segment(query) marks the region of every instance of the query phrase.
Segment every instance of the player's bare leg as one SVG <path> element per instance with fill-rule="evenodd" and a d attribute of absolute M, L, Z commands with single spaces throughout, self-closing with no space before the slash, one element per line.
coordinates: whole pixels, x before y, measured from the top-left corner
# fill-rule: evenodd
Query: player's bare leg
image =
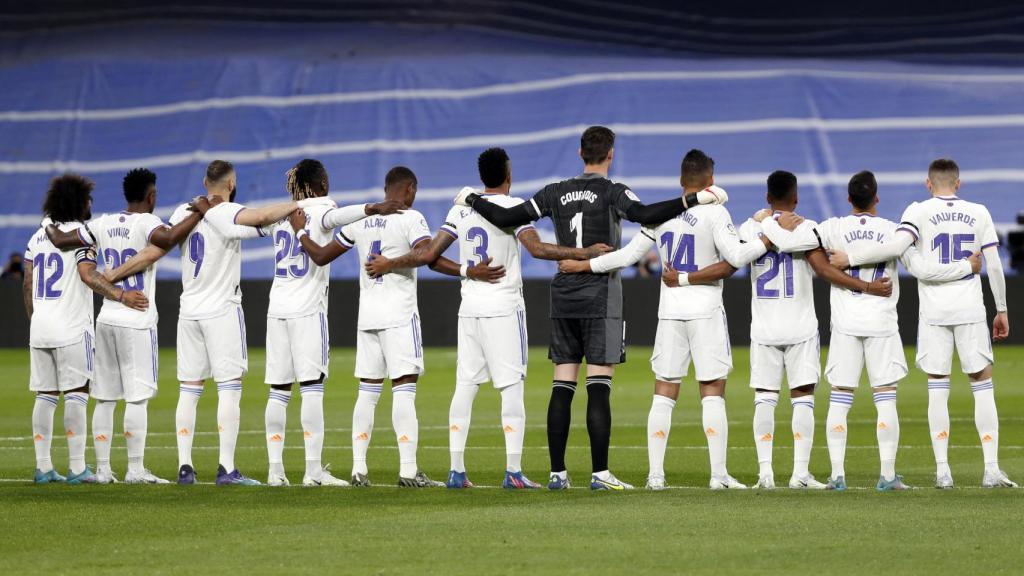
<path fill-rule="evenodd" d="M 672 378 L 656 377 L 652 404 L 649 414 L 647 426 L 649 469 L 646 488 L 652 490 L 663 490 L 667 488 L 664 469 L 664 462 L 668 439 L 671 428 L 672 412 L 678 398 L 680 386 L 680 378 Z"/>
<path fill-rule="evenodd" d="M 948 447 L 950 431 L 950 420 L 948 408 L 948 400 L 950 392 L 950 375 L 928 374 L 928 415 L 930 434 L 936 465 L 936 488 L 945 489 L 952 488 L 954 485 L 948 461 Z"/>
<path fill-rule="evenodd" d="M 287 417 L 287 409 L 292 393 L 292 384 L 285 384 L 281 385 L 271 385 L 265 413 L 265 426 L 269 468 L 267 484 L 271 486 L 286 486 L 290 485 L 286 475 L 283 463 L 283 454 Z"/>
<path fill-rule="evenodd" d="M 990 488 L 1003 487 L 1018 487 L 999 467 L 998 458 L 998 449 L 999 431 L 998 416 L 994 398 L 994 384 L 992 378 L 992 365 L 988 364 L 982 371 L 968 375 L 970 381 L 975 403 L 975 421 L 981 444 L 984 458 L 985 469 L 981 486 Z"/>
<path fill-rule="evenodd" d="M 444 487 L 444 483 L 432 480 L 419 470 L 417 465 L 418 423 L 415 404 L 416 390 L 418 375 L 410 374 L 392 380 L 393 405 L 392 418 L 393 425 L 397 440 L 400 459 L 400 467 L 398 485 L 402 487 L 422 488 L 427 487 Z"/>
<path fill-rule="evenodd" d="M 179 398 L 175 414 L 177 446 L 179 467 L 178 484 L 195 484 L 196 476 L 192 461 L 192 450 L 195 428 L 197 406 L 204 389 L 204 381 L 181 381 L 179 388 Z"/>
<path fill-rule="evenodd" d="M 358 394 L 353 411 L 352 430 L 353 453 L 352 486 L 367 487 L 371 485 L 368 477 L 367 454 L 374 426 L 375 412 L 383 387 L 383 379 L 360 379 Z"/>
<path fill-rule="evenodd" d="M 554 490 L 570 488 L 570 484 L 565 463 L 565 454 L 571 422 L 571 408 L 574 395 L 576 390 L 580 364 L 556 364 L 554 368 L 551 396 L 549 402 L 547 417 L 547 432 L 550 458 L 551 462 L 551 476 L 548 488 Z"/>
<path fill-rule="evenodd" d="M 723 489 L 746 489 L 747 487 L 728 474 L 727 468 L 728 424 L 725 401 L 726 379 L 699 382 L 699 390 L 702 407 L 702 426 L 708 443 L 711 473 L 710 488 L 714 490 Z"/>
<path fill-rule="evenodd" d="M 789 484 L 790 488 L 799 489 L 825 489 L 827 485 L 818 481 L 809 473 L 809 462 L 813 443 L 814 427 L 814 396 L 815 384 L 810 384 L 790 389 L 791 404 L 793 408 L 792 421 L 792 430 L 794 441 L 794 459 L 793 472 Z"/>
<path fill-rule="evenodd" d="M 845 456 L 848 434 L 848 415 L 854 401 L 854 389 L 836 386 L 832 386 L 826 423 L 826 438 L 828 451 L 831 463 L 831 473 L 826 489 L 840 491 L 846 490 L 847 486 L 845 479 Z"/>

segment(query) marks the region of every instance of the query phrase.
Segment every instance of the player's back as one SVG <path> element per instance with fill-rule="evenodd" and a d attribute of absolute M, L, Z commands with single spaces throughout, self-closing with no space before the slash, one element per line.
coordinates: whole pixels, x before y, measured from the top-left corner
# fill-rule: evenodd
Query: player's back
<path fill-rule="evenodd" d="M 80 279 L 77 264 L 83 260 L 94 260 L 93 250 L 84 248 L 76 250 L 60 251 L 50 241 L 41 227 L 30 239 L 24 258 L 32 264 L 32 296 L 33 312 L 30 325 L 30 345 L 37 348 L 52 348 L 70 345 L 81 340 L 85 332 L 91 328 L 93 320 L 93 301 L 91 290 Z M 80 229 L 81 223 L 60 223 L 58 227 L 62 232 Z"/>
<path fill-rule="evenodd" d="M 339 238 L 346 247 L 356 246 L 360 259 L 360 299 L 358 329 L 363 330 L 374 330 L 396 327 L 409 323 L 418 312 L 416 283 L 417 279 L 416 269 L 399 269 L 374 279 L 369 276 L 362 264 L 368 260 L 371 254 L 379 254 L 393 260 L 410 252 L 413 246 L 422 240 L 430 240 L 430 232 L 422 215 L 417 210 L 405 210 L 404 212 L 385 216 L 372 216 L 343 227 L 339 233 Z"/>
<path fill-rule="evenodd" d="M 868 283 L 886 276 L 892 280 L 893 290 L 890 297 L 871 296 L 832 284 L 830 290 L 831 323 L 834 330 L 854 336 L 886 336 L 898 332 L 897 306 L 899 295 L 899 281 L 896 259 L 874 265 L 850 268 L 849 274 Z M 863 247 L 889 242 L 895 236 L 896 224 L 889 220 L 867 213 L 862 213 L 830 218 L 817 226 L 823 247 L 828 250 L 836 250 L 849 253 Z"/>
<path fill-rule="evenodd" d="M 731 218 L 723 205 L 696 206 L 659 226 L 654 231 L 654 237 L 662 264 L 667 262 L 677 272 L 691 273 L 718 262 L 722 259 L 715 242 L 714 227 L 720 224 L 725 226 L 724 219 L 731 227 Z M 659 309 L 659 318 L 685 320 L 710 317 L 715 309 L 722 307 L 722 280 L 709 285 L 690 285 L 672 288 L 661 285 Z"/>
<path fill-rule="evenodd" d="M 626 186 L 612 181 L 598 174 L 584 174 L 578 177 L 546 186 L 533 200 L 539 213 L 550 217 L 554 225 L 558 244 L 562 246 L 583 248 L 600 242 L 617 249 L 621 242 L 621 222 L 628 204 L 638 201 Z M 605 274 L 557 274 L 551 284 L 551 316 L 570 318 L 617 318 L 622 316 L 622 292 L 620 274 L 616 271 Z"/>
<path fill-rule="evenodd" d="M 311 260 L 296 237 L 293 227 L 285 220 L 271 226 L 270 235 L 274 241 L 275 259 L 274 277 L 270 294 L 268 316 L 274 318 L 296 318 L 327 310 L 330 270 L 330 263 L 320 266 Z M 320 245 L 328 244 L 334 238 L 334 231 L 325 229 L 319 225 L 325 213 L 335 206 L 326 198 L 324 204 L 311 206 L 305 209 L 308 223 L 307 231 L 312 241 Z"/>
<path fill-rule="evenodd" d="M 506 275 L 495 283 L 462 279 L 461 294 L 460 316 L 475 317 L 488 317 L 509 315 L 524 307 L 522 292 L 521 255 L 518 234 L 534 227 L 530 224 L 514 229 L 504 230 L 493 225 L 471 208 L 456 206 L 450 211 L 442 230 L 454 235 L 459 239 L 459 263 L 471 266 L 491 259 L 490 267 L 504 266 Z M 481 201 L 488 201 L 507 208 L 522 204 L 524 200 L 503 194 L 483 194 Z"/>
<path fill-rule="evenodd" d="M 238 204 L 223 202 L 209 209 L 204 217 L 190 233 L 181 246 L 181 263 L 183 291 L 180 300 L 180 319 L 197 320 L 220 316 L 241 302 L 240 278 L 241 262 L 241 239 L 224 236 L 208 219 L 220 216 L 218 210 L 228 214 L 232 211 L 237 212 L 245 208 Z M 177 208 L 170 221 L 173 226 L 188 216 L 188 205 L 184 204 Z"/>
<path fill-rule="evenodd" d="M 89 222 L 85 228 L 92 237 L 97 250 L 97 259 L 103 261 L 106 269 L 114 269 L 135 256 L 148 245 L 150 234 L 164 223 L 153 214 L 123 212 L 115 214 L 106 214 Z M 146 311 L 134 310 L 119 302 L 104 299 L 97 321 L 112 325 L 139 329 L 150 328 L 156 325 L 158 318 L 156 305 L 150 305 Z M 155 302 L 155 283 L 156 263 L 146 270 L 118 282 L 117 286 L 125 290 L 137 290 L 143 292 L 151 303 Z"/>
<path fill-rule="evenodd" d="M 910 205 L 904 213 L 899 229 L 911 232 L 917 239 L 917 249 L 926 262 L 943 264 L 966 259 L 973 253 L 989 246 L 999 244 L 990 213 L 983 205 L 963 200 L 955 197 L 935 197 Z M 986 315 L 979 275 L 971 275 L 960 281 L 937 283 L 922 281 L 918 282 L 921 312 L 929 323 L 940 325 L 955 325 L 985 321 Z"/>
<path fill-rule="evenodd" d="M 752 314 L 751 339 L 759 344 L 774 345 L 796 344 L 812 337 L 817 333 L 817 321 L 814 308 L 813 293 L 813 271 L 803 253 L 781 253 L 770 249 L 751 264 L 750 275 L 752 286 Z M 740 228 L 740 238 L 748 242 L 757 241 L 762 228 L 759 223 L 748 219 Z M 814 221 L 806 220 L 800 226 L 815 226 Z"/>

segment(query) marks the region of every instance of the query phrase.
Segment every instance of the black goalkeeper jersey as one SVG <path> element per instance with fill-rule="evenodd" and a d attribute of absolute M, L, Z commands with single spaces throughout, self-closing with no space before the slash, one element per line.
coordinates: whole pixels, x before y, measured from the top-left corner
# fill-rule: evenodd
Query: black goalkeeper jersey
<path fill-rule="evenodd" d="M 621 242 L 621 222 L 631 205 L 640 204 L 639 200 L 625 185 L 613 182 L 599 174 L 585 173 L 577 177 L 548 185 L 534 195 L 529 204 L 539 217 L 548 216 L 554 224 L 557 242 L 561 246 L 583 248 L 600 242 L 618 250 Z M 618 271 L 604 274 L 557 274 L 551 284 L 551 318 L 621 318 L 623 310 L 621 280 Z"/>

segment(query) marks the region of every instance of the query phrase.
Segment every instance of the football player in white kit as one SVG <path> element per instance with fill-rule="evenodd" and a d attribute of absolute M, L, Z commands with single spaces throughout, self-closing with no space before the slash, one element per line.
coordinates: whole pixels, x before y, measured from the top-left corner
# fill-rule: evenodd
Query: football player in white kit
<path fill-rule="evenodd" d="M 968 375 L 975 401 L 975 421 L 984 457 L 983 487 L 1017 487 L 998 466 L 999 429 L 992 377 L 993 352 L 991 342 L 1005 339 L 1009 333 L 1005 280 L 998 250 L 998 238 L 988 210 L 982 205 L 963 200 L 956 195 L 960 185 L 959 168 L 952 159 L 937 159 L 929 167 L 927 185 L 932 198 L 907 206 L 894 237 L 887 243 L 853 248 L 849 254 L 835 253 L 833 263 L 840 267 L 863 265 L 886 261 L 901 255 L 913 246 L 928 263 L 949 263 L 967 259 L 976 251 L 983 253 L 996 309 L 990 341 L 980 277 L 973 273 L 956 282 L 919 282 L 920 310 L 916 364 L 929 378 L 929 425 L 936 466 L 936 488 L 952 488 L 953 480 L 948 462 L 949 422 L 948 404 L 952 355 L 955 346 L 964 373 Z"/>
<path fill-rule="evenodd" d="M 87 408 L 90 386 L 94 373 L 93 299 L 89 288 L 108 299 L 120 302 L 137 310 L 144 310 L 150 305 L 144 293 L 112 286 L 96 269 L 95 251 L 85 248 L 66 252 L 59 249 L 49 240 L 45 229 L 51 220 L 60 231 L 77 231 L 91 216 L 91 193 L 94 183 L 78 175 L 66 174 L 52 179 L 43 207 L 46 219 L 29 241 L 24 258 L 23 294 L 26 311 L 30 319 L 30 390 L 36 393 L 32 422 L 36 460 L 35 483 L 66 482 L 70 484 L 96 483 L 97 477 L 85 462 Z M 65 397 L 64 424 L 69 454 L 69 472 L 66 477 L 57 473 L 52 464 L 50 450 L 53 431 L 53 417 L 61 393 Z"/>
<path fill-rule="evenodd" d="M 474 486 L 468 478 L 464 456 L 470 425 L 473 402 L 481 384 L 491 381 L 502 397 L 501 423 L 506 443 L 506 469 L 502 486 L 507 489 L 538 489 L 542 486 L 526 477 L 521 468 L 526 417 L 523 397 L 528 351 L 525 305 L 523 301 L 519 243 L 523 244 L 534 257 L 543 259 L 586 258 L 608 251 L 607 245 L 599 244 L 586 249 L 563 247 L 542 242 L 531 223 L 509 230 L 499 229 L 466 206 L 453 206 L 434 240 L 398 260 L 376 255 L 366 266 L 371 276 L 380 276 L 395 270 L 434 264 L 455 240 L 461 238 L 459 252 L 462 298 L 459 313 L 458 349 L 456 384 L 449 415 L 451 467 L 446 485 L 454 490 Z M 508 154 L 502 148 L 490 148 L 478 156 L 478 172 L 485 189 L 482 193 L 485 200 L 509 207 L 524 203 L 523 199 L 510 197 L 511 169 Z M 488 266 L 494 267 L 493 278 L 481 282 L 473 272 L 488 273 Z"/>
<path fill-rule="evenodd" d="M 361 204 L 339 208 L 328 198 L 329 186 L 328 174 L 320 161 L 305 158 L 288 171 L 286 186 L 293 200 L 299 201 L 315 199 L 318 203 L 292 213 L 295 219 L 300 213 L 307 224 L 295 230 L 288 220 L 276 223 L 268 230 L 275 244 L 275 267 L 268 312 L 266 350 L 266 382 L 270 387 L 265 419 L 269 467 L 268 484 L 272 486 L 289 486 L 283 464 L 283 453 L 288 406 L 294 382 L 299 382 L 299 391 L 302 399 L 301 418 L 305 447 L 305 470 L 303 486 L 347 486 L 348 482 L 333 476 L 321 462 L 324 432 L 323 395 L 329 364 L 329 336 L 327 320 L 330 265 L 321 266 L 311 262 L 298 237 L 307 235 L 316 243 L 328 243 L 334 235 L 334 229 L 373 215 L 393 214 L 405 206 L 393 200 L 375 204 Z"/>
<path fill-rule="evenodd" d="M 430 479 L 417 466 L 418 423 L 415 406 L 416 384 L 424 369 L 416 286 L 416 270 L 411 270 L 372 279 L 364 269 L 360 273 L 360 294 L 355 375 L 360 380 L 359 391 L 353 415 L 353 455 L 352 486 L 370 486 L 366 457 L 373 426 L 374 412 L 386 377 L 392 381 L 393 404 L 392 421 L 398 444 L 400 463 L 398 485 L 402 487 L 440 487 L 445 484 Z M 399 213 L 369 218 L 343 227 L 326 246 L 319 245 L 306 234 L 298 234 L 302 246 L 316 264 L 324 266 L 355 246 L 364 263 L 373 253 L 396 257 L 409 253 L 416 245 L 430 241 L 430 231 L 423 216 L 416 210 L 405 210 Z M 409 168 L 399 166 L 391 169 L 385 177 L 385 200 L 412 207 L 417 189 L 416 176 Z M 293 228 L 298 231 L 305 227 L 305 218 L 297 215 L 292 220 Z M 458 274 L 458 265 L 447 260 L 438 264 L 447 267 L 449 273 Z"/>
<path fill-rule="evenodd" d="M 682 381 L 693 362 L 703 410 L 702 424 L 708 442 L 711 470 L 710 489 L 743 489 L 747 487 L 728 474 L 726 464 L 728 429 L 724 396 L 727 376 L 733 368 L 727 322 L 722 300 L 722 279 L 766 253 L 769 242 L 759 238 L 747 243 L 740 241 L 728 211 L 723 205 L 699 205 L 654 228 L 644 228 L 622 249 L 586 262 L 562 261 L 559 268 L 565 273 L 603 273 L 633 265 L 656 246 L 666 270 L 675 272 L 661 287 L 657 330 L 651 364 L 655 377 L 654 395 L 648 421 L 649 472 L 646 487 L 651 490 L 666 490 L 664 462 L 673 411 Z M 700 150 L 690 150 L 682 160 L 680 182 L 685 194 L 708 190 L 719 194 L 721 189 L 714 186 L 714 161 Z"/>
<path fill-rule="evenodd" d="M 833 490 L 847 489 L 844 466 L 848 426 L 847 417 L 865 365 L 877 412 L 876 429 L 881 469 L 876 489 L 880 491 L 901 490 L 907 488 L 894 470 L 900 430 L 896 404 L 897 384 L 908 372 L 898 326 L 896 308 L 899 296 L 899 284 L 895 259 L 870 267 L 870 272 L 855 268 L 848 271 L 851 276 L 872 280 L 884 277 L 892 279 L 892 295 L 886 298 L 867 297 L 861 292 L 834 285 L 830 289 L 831 317 L 831 338 L 825 375 L 832 387 L 825 433 L 833 469 L 826 488 Z M 827 251 L 848 250 L 852 247 L 884 243 L 894 236 L 896 224 L 877 215 L 877 183 L 872 172 L 864 171 L 853 175 L 848 186 L 848 198 L 852 206 L 852 214 L 830 218 L 817 225 L 816 229 L 801 228 L 804 246 L 812 249 L 820 244 Z M 959 280 L 980 268 L 980 255 L 953 264 L 927 263 L 914 251 L 907 251 L 900 259 L 909 271 L 923 281 L 938 282 Z M 768 238 L 779 238 L 778 222 L 766 219 L 762 225 Z"/>
<path fill-rule="evenodd" d="M 114 411 L 118 400 L 125 400 L 124 429 L 128 455 L 128 468 L 125 483 L 168 483 L 147 470 L 143 464 L 148 424 L 148 401 L 156 395 L 158 383 L 157 309 L 155 305 L 139 312 L 115 301 L 104 301 L 96 323 L 96 377 L 91 386 L 90 395 L 96 399 L 92 423 L 98 482 L 103 484 L 118 482 L 109 463 L 114 424 Z M 179 242 L 200 222 L 201 214 L 193 213 L 173 228 L 167 227 L 153 212 L 156 202 L 156 174 L 144 168 L 129 171 L 123 181 L 123 191 L 127 204 L 124 211 L 95 218 L 76 231 L 62 232 L 54 226 L 47 227 L 47 233 L 55 246 L 64 249 L 93 246 L 106 269 L 112 271 L 144 250 L 150 243 L 167 251 Z M 155 265 L 115 282 L 122 289 L 143 291 L 150 302 L 155 302 Z"/>
<path fill-rule="evenodd" d="M 869 282 L 841 273 L 836 275 L 819 243 L 801 244 L 799 239 L 805 231 L 813 235 L 815 223 L 805 219 L 792 234 L 768 235 L 775 247 L 751 264 L 752 299 L 751 350 L 751 387 L 755 389 L 754 436 L 760 470 L 756 488 L 771 489 L 775 487 L 772 459 L 775 420 L 774 415 L 784 375 L 788 383 L 793 411 L 794 465 L 789 487 L 795 489 L 824 489 L 827 485 L 816 480 L 808 469 L 814 430 L 814 391 L 820 376 L 820 352 L 817 319 L 813 302 L 812 271 L 829 282 L 873 295 L 888 296 L 893 288 L 888 278 L 880 278 Z M 759 220 L 771 213 L 775 218 L 783 212 L 793 212 L 798 202 L 797 176 L 785 171 L 775 171 L 767 179 L 767 201 L 770 207 L 744 223 L 739 230 L 740 239 L 750 242 L 757 240 L 764 227 L 771 228 L 775 223 L 762 224 Z"/>

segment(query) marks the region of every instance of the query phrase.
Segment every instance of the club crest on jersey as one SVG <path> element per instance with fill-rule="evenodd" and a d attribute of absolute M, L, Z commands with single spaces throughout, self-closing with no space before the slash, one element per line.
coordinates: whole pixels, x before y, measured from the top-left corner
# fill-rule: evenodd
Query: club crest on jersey
<path fill-rule="evenodd" d="M 560 202 L 563 206 L 571 202 L 576 202 L 585 201 L 593 204 L 597 199 L 597 195 L 595 192 L 588 190 L 580 190 L 576 191 L 573 191 L 566 194 L 561 197 Z"/>

